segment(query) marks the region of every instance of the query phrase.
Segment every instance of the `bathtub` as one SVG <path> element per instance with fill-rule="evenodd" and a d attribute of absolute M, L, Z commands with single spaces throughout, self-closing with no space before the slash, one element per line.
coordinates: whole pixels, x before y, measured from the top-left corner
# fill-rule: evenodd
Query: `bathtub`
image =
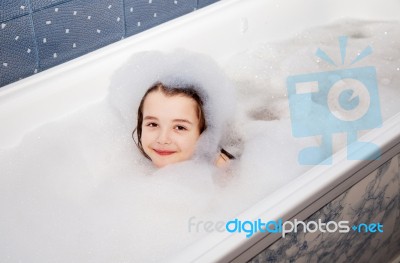
<path fill-rule="evenodd" d="M 372 20 L 399 20 L 399 2 L 394 0 L 386 1 L 384 5 L 376 2 L 354 1 L 350 3 L 346 1 L 325 2 L 310 0 L 298 2 L 254 0 L 243 1 L 237 0 L 225 0 L 156 27 L 30 77 L 0 88 L 0 118 L 2 123 L 0 131 L 0 148 L 7 148 L 18 144 L 26 133 L 42 125 L 90 104 L 101 100 L 106 96 L 109 82 L 112 75 L 126 60 L 131 54 L 146 50 L 158 50 L 167 51 L 180 47 L 210 55 L 223 64 L 232 54 L 252 48 L 256 43 L 277 41 L 289 38 L 307 28 L 327 24 L 340 18 L 352 18 Z M 238 216 L 252 221 L 262 217 L 265 221 L 281 218 L 285 220 L 305 220 L 333 202 L 344 193 L 356 192 L 348 202 L 357 203 L 366 196 L 365 178 L 374 178 L 378 175 L 387 174 L 389 182 L 399 182 L 400 126 L 400 113 L 383 122 L 382 128 L 373 130 L 365 135 L 365 140 L 373 142 L 380 147 L 382 154 L 380 160 L 370 161 L 347 161 L 345 149 L 338 151 L 334 156 L 335 161 L 334 165 L 315 166 L 283 187 L 276 190 Z M 227 262 L 264 261 L 304 260 L 304 254 L 298 253 L 275 252 L 273 258 L 268 258 L 272 251 L 267 248 L 283 246 L 279 235 L 256 233 L 250 238 L 240 234 L 222 233 L 212 233 L 188 247 L 169 261 L 174 262 Z M 399 201 L 400 185 L 395 185 L 395 189 L 384 195 L 395 203 L 391 213 L 384 214 L 386 219 L 391 223 L 386 226 L 385 244 L 393 244 L 399 241 Z M 392 260 L 398 251 L 396 247 L 382 256 L 387 260 Z M 362 249 L 379 250 L 376 245 Z M 308 241 L 308 248 L 312 242 Z"/>

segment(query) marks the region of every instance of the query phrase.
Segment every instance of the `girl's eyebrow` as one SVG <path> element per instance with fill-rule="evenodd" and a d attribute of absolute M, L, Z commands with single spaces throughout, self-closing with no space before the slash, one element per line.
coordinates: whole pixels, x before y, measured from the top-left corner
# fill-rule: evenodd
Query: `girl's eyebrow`
<path fill-rule="evenodd" d="M 157 120 L 157 118 L 152 116 L 146 116 L 145 115 L 144 120 Z"/>
<path fill-rule="evenodd" d="M 187 123 L 191 125 L 193 125 L 193 123 L 186 119 L 174 119 L 173 122 L 182 122 Z M 159 119 L 153 116 L 145 116 L 143 120 L 157 120 Z"/>
<path fill-rule="evenodd" d="M 188 120 L 184 119 L 175 119 L 172 121 L 177 122 L 182 122 L 187 123 L 191 125 L 193 125 L 193 123 Z"/>

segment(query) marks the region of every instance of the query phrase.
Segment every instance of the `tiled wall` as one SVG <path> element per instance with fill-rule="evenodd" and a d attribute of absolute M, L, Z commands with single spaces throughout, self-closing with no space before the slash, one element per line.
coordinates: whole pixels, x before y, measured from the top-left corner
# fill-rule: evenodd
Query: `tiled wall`
<path fill-rule="evenodd" d="M 0 87 L 49 68 L 121 39 L 135 34 L 167 21 L 208 5 L 219 0 L 0 0 Z"/>
<path fill-rule="evenodd" d="M 361 223 L 382 223 L 384 233 L 359 231 L 351 229 L 348 233 L 331 232 L 324 232 L 304 233 L 301 227 L 297 233 L 291 233 L 277 241 L 252 259 L 249 263 L 304 262 L 387 262 L 400 255 L 400 154 L 398 154 L 362 180 L 308 218 L 305 222 L 321 220 L 324 224 L 330 221 L 338 222 L 342 220 L 349 221 L 350 226 L 357 225 Z"/>

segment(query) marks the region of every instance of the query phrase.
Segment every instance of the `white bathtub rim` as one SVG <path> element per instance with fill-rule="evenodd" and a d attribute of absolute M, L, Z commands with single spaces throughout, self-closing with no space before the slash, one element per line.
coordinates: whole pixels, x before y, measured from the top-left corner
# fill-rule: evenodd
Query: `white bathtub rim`
<path fill-rule="evenodd" d="M 42 81 L 68 71 L 95 61 L 104 57 L 111 56 L 120 51 L 129 48 L 133 45 L 137 48 L 135 52 L 156 50 L 159 51 L 159 48 L 153 49 L 149 44 L 150 40 L 155 37 L 159 37 L 182 27 L 189 27 L 193 22 L 210 16 L 221 11 L 225 12 L 227 8 L 234 8 L 238 5 L 244 6 L 251 5 L 251 1 L 256 4 L 263 1 L 258 0 L 221 0 L 212 4 L 188 13 L 176 18 L 141 32 L 110 44 L 68 61 L 32 75 L 4 86 L 0 88 L 0 97 L 5 96 L 10 92 L 16 92 L 26 86 L 36 84 Z M 354 16 L 342 15 L 334 16 L 329 20 L 348 19 L 370 19 L 360 13 Z M 373 19 L 377 20 L 392 21 L 399 21 L 400 19 L 394 16 L 384 16 L 377 14 Z M 168 51 L 175 48 L 170 47 L 165 49 Z M 325 21 L 325 24 L 329 24 L 332 21 Z M 245 14 L 242 18 L 247 18 Z M 320 24 L 315 26 L 321 26 Z M 273 37 L 271 39 L 277 39 Z"/>

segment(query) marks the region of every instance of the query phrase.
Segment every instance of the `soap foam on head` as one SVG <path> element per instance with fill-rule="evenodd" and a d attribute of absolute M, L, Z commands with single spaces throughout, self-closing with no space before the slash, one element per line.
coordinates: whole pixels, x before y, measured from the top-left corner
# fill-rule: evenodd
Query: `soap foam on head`
<path fill-rule="evenodd" d="M 134 130 L 136 123 L 136 114 L 141 100 L 146 91 L 156 82 L 160 82 L 168 86 L 184 87 L 190 85 L 196 89 L 203 100 L 207 128 L 200 137 L 195 157 L 206 156 L 209 161 L 216 156 L 219 144 L 225 130 L 227 124 L 232 120 L 235 115 L 235 91 L 229 80 L 225 76 L 223 72 L 212 59 L 203 55 L 193 53 L 182 50 L 178 50 L 170 53 L 152 52 L 145 52 L 134 55 L 117 73 L 113 79 L 110 88 L 110 104 L 115 107 L 122 116 L 128 128 Z"/>

